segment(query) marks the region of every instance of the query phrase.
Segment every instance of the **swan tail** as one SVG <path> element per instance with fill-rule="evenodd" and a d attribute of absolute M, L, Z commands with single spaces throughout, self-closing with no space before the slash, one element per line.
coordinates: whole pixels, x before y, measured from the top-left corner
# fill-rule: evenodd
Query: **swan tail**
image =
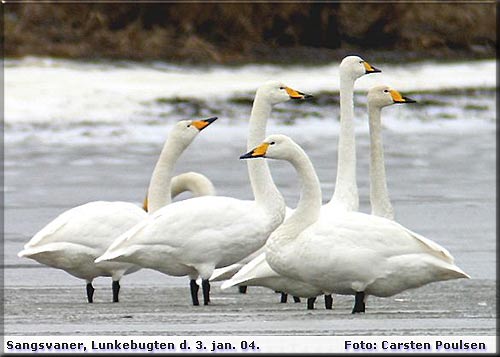
<path fill-rule="evenodd" d="M 229 279 L 237 273 L 243 265 L 241 264 L 236 263 L 222 268 L 219 268 L 215 269 L 212 275 L 209 280 L 212 281 L 221 281 Z"/>
<path fill-rule="evenodd" d="M 56 251 L 60 249 L 60 248 L 54 245 L 48 245 L 50 246 L 36 247 L 29 247 L 22 250 L 17 254 L 18 257 L 23 258 L 29 258 L 41 253 L 44 253 Z"/>
<path fill-rule="evenodd" d="M 265 257 L 265 253 L 262 253 L 244 266 L 229 280 L 228 280 L 221 285 L 221 289 L 226 289 L 233 286 L 245 283 L 245 285 L 249 285 L 254 280 L 275 277 L 279 277 L 279 274 L 272 269 L 267 262 Z"/>
<path fill-rule="evenodd" d="M 18 257 L 22 257 L 31 258 L 41 254 L 54 253 L 60 252 L 69 257 L 75 257 L 81 255 L 91 256 L 95 256 L 96 250 L 90 247 L 79 244 L 68 242 L 53 242 L 55 243 L 43 244 L 44 245 L 26 247 L 17 254 Z"/>
<path fill-rule="evenodd" d="M 448 274 L 450 277 L 450 279 L 458 279 L 463 278 L 470 279 L 471 277 L 470 275 L 466 273 L 456 265 L 452 265 L 452 266 L 448 268 Z"/>

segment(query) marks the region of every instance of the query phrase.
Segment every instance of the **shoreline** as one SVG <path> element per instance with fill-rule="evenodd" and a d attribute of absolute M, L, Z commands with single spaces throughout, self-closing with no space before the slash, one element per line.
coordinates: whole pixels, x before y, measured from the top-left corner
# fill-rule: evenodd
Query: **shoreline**
<path fill-rule="evenodd" d="M 20 60 L 31 57 L 36 58 L 48 58 L 58 60 L 78 61 L 102 63 L 132 63 L 145 64 L 157 62 L 168 63 L 174 65 L 213 66 L 220 66 L 234 67 L 254 64 L 261 65 L 303 65 L 308 66 L 327 65 L 333 62 L 338 62 L 347 55 L 357 55 L 373 63 L 381 62 L 389 64 L 406 63 L 413 63 L 436 60 L 442 62 L 449 62 L 483 60 L 496 60 L 496 54 L 494 50 L 477 51 L 455 50 L 441 48 L 426 51 L 386 50 L 365 50 L 357 48 L 347 49 L 334 49 L 305 47 L 279 48 L 266 48 L 256 49 L 255 54 L 242 58 L 236 59 L 229 57 L 223 60 L 215 61 L 208 57 L 204 60 L 191 58 L 180 59 L 161 56 L 142 56 L 136 53 L 127 55 L 123 54 L 119 56 L 87 56 L 82 54 L 67 56 L 63 52 L 47 53 L 25 52 L 14 55 L 5 54 L 4 60 Z"/>

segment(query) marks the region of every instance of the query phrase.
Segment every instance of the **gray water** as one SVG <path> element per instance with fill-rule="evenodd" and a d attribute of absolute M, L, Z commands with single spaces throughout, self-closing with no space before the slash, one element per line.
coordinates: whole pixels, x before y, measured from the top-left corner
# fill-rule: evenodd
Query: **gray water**
<path fill-rule="evenodd" d="M 40 143 L 35 140 L 8 144 L 5 153 L 5 331 L 5 335 L 50 335 L 54 334 L 109 335 L 178 335 L 201 334 L 234 335 L 496 335 L 495 264 L 495 131 L 484 130 L 476 132 L 452 132 L 399 133 L 386 130 L 384 137 L 388 183 L 398 222 L 446 247 L 455 258 L 457 265 L 471 275 L 472 279 L 435 283 L 388 298 L 369 297 L 365 315 L 351 315 L 352 297 L 334 296 L 334 310 L 325 310 L 319 297 L 315 311 L 306 311 L 305 302 L 280 304 L 278 295 L 264 288 L 250 287 L 244 296 L 233 289 L 221 291 L 217 282 L 212 287 L 213 306 L 191 307 L 187 278 L 173 278 L 151 270 L 143 270 L 122 278 L 121 303 L 111 304 L 110 279 L 96 278 L 95 304 L 86 304 L 85 283 L 62 271 L 45 267 L 31 260 L 18 258 L 16 254 L 35 233 L 61 212 L 80 204 L 96 200 L 120 200 L 141 203 L 144 196 L 151 172 L 160 150 L 157 143 L 100 145 L 61 145 Z M 236 158 L 244 151 L 244 143 L 227 137 L 232 131 L 223 130 L 210 136 L 207 128 L 181 158 L 176 169 L 178 173 L 190 170 L 201 172 L 211 178 L 219 194 L 241 198 L 252 198 L 245 165 Z M 278 125 L 272 128 L 294 136 L 310 156 L 321 180 L 324 202 L 332 196 L 336 162 L 336 134 L 326 130 L 322 133 L 295 133 L 292 127 Z M 283 162 L 270 161 L 272 173 L 289 206 L 294 207 L 298 199 L 298 185 L 291 166 Z M 358 135 L 358 184 L 360 188 L 361 211 L 369 213 L 368 192 L 368 157 L 369 141 L 366 132 Z"/>
<path fill-rule="evenodd" d="M 339 128 L 338 61 L 325 66 L 252 65 L 230 68 L 219 66 L 204 68 L 157 63 L 97 63 L 41 58 L 6 60 L 5 73 L 5 142 L 4 311 L 5 335 L 425 335 L 496 335 L 496 238 L 495 139 L 496 123 L 495 60 L 448 63 L 433 61 L 406 64 L 371 63 L 384 72 L 356 80 L 355 107 L 360 211 L 369 212 L 368 171 L 369 145 L 366 112 L 366 90 L 376 84 L 388 84 L 419 102 L 414 105 L 396 105 L 383 110 L 385 156 L 389 190 L 398 222 L 449 249 L 457 264 L 473 278 L 434 283 L 387 298 L 369 297 L 366 314 L 351 316 L 353 297 L 334 296 L 334 310 L 325 310 L 319 297 L 314 311 L 305 310 L 305 302 L 281 304 L 276 293 L 264 288 L 250 287 L 247 294 L 239 294 L 236 289 L 220 291 L 220 283 L 213 283 L 210 306 L 191 307 L 187 278 L 173 278 L 145 268 L 121 279 L 120 303 L 111 303 L 110 278 L 95 279 L 95 304 L 86 303 L 85 282 L 17 255 L 27 241 L 57 215 L 77 205 L 96 200 L 116 200 L 142 203 L 153 167 L 170 126 L 179 119 L 219 116 L 219 120 L 201 133 L 177 163 L 177 173 L 194 170 L 211 178 L 219 194 L 245 199 L 252 198 L 246 165 L 237 158 L 246 151 L 247 120 L 255 88 L 267 79 L 278 79 L 297 89 L 315 95 L 311 101 L 282 103 L 273 110 L 267 133 L 284 133 L 295 139 L 311 157 L 321 182 L 325 203 L 333 193 Z M 291 208 L 298 202 L 299 185 L 290 164 L 270 160 L 272 175 Z"/>

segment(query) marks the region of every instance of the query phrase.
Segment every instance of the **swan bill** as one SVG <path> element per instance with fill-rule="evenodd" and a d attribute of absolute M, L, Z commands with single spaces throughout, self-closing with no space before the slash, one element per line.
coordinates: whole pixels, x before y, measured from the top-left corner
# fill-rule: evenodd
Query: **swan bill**
<path fill-rule="evenodd" d="M 395 103 L 416 103 L 416 101 L 410 98 L 402 96 L 399 92 L 395 90 L 391 90 L 390 93 L 392 98 Z"/>
<path fill-rule="evenodd" d="M 241 156 L 240 155 L 240 159 L 245 159 L 254 158 L 265 157 L 265 155 L 270 144 L 268 143 L 262 143 L 262 144 L 245 154 Z"/>
<path fill-rule="evenodd" d="M 192 125 L 198 129 L 200 131 L 206 128 L 207 127 L 216 120 L 219 118 L 217 117 L 211 117 L 211 118 L 199 120 L 192 121 L 191 125 Z"/>
<path fill-rule="evenodd" d="M 303 93 L 293 89 L 289 87 L 285 87 L 285 89 L 290 98 L 295 99 L 306 99 L 314 97 L 312 95 Z"/>
<path fill-rule="evenodd" d="M 380 73 L 381 71 L 381 70 L 374 67 L 369 64 L 368 62 L 364 61 L 363 64 L 365 68 L 366 74 L 375 73 Z"/>

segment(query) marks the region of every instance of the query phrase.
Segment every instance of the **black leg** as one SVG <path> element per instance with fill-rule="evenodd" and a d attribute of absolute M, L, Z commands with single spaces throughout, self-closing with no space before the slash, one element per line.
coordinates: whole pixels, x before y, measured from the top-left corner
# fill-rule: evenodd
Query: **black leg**
<path fill-rule="evenodd" d="M 243 285 L 242 285 L 238 287 L 239 289 L 239 293 L 245 294 L 247 291 L 247 286 Z"/>
<path fill-rule="evenodd" d="M 112 283 L 113 301 L 114 302 L 119 302 L 119 297 L 118 299 L 120 287 L 119 281 L 113 281 Z"/>
<path fill-rule="evenodd" d="M 313 298 L 308 298 L 307 301 L 307 308 L 308 310 L 312 310 L 314 309 L 314 305 L 316 298 L 317 297 L 311 297 Z"/>
<path fill-rule="evenodd" d="M 195 279 L 191 279 L 190 282 L 190 290 L 191 292 L 192 302 L 194 306 L 198 306 L 199 305 L 198 294 L 199 287 Z"/>
<path fill-rule="evenodd" d="M 365 296 L 364 292 L 356 292 L 355 299 L 355 303 L 352 313 L 358 313 L 365 312 L 365 305 L 364 300 Z"/>
<path fill-rule="evenodd" d="M 202 280 L 202 289 L 204 301 L 204 305 L 208 305 L 210 301 L 209 294 L 210 290 L 210 286 L 208 278 L 207 280 Z"/>
<path fill-rule="evenodd" d="M 333 304 L 333 300 L 332 295 L 324 295 L 325 307 L 327 309 L 332 309 Z"/>
<path fill-rule="evenodd" d="M 281 301 L 279 302 L 284 303 L 288 302 L 287 301 L 287 296 L 289 295 L 283 292 L 281 292 Z"/>
<path fill-rule="evenodd" d="M 301 301 L 299 297 L 293 296 L 293 299 L 295 303 L 300 303 Z"/>
<path fill-rule="evenodd" d="M 89 283 L 87 283 L 86 288 L 88 301 L 89 303 L 93 303 L 93 296 L 95 289 L 93 287 L 91 282 Z"/>

